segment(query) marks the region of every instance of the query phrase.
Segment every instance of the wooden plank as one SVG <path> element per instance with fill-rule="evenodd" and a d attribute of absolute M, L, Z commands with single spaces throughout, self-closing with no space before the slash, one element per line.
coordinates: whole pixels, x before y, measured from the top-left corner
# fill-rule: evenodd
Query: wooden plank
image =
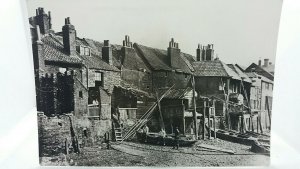
<path fill-rule="evenodd" d="M 231 154 L 235 154 L 235 152 L 233 150 L 225 149 L 218 147 L 210 145 L 204 144 L 200 144 L 196 146 L 199 147 L 212 150 L 216 150 L 217 151 L 226 153 Z"/>
<path fill-rule="evenodd" d="M 202 136 L 203 140 L 205 140 L 205 127 L 206 129 L 205 124 L 206 108 L 206 102 L 204 99 L 204 103 L 202 104 L 204 104 L 203 109 L 203 124 L 202 128 L 203 126 L 202 131 L 203 129 Z"/>
<path fill-rule="evenodd" d="M 193 75 L 192 77 L 193 93 L 193 110 L 194 126 L 194 131 L 196 139 L 198 139 L 198 132 L 197 121 L 197 117 L 196 106 L 197 108 L 196 104 L 195 89 L 195 80 Z"/>
<path fill-rule="evenodd" d="M 215 100 L 213 100 L 213 121 L 214 135 L 214 139 L 216 139 L 216 120 L 215 107 Z"/>

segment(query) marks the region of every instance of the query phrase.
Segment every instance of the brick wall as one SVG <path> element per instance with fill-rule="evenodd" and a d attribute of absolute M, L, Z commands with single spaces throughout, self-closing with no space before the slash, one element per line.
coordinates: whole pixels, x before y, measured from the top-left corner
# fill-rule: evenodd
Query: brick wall
<path fill-rule="evenodd" d="M 55 156 L 61 153 L 65 153 L 65 140 L 71 146 L 71 133 L 70 126 L 71 128 L 70 118 L 67 116 L 61 116 L 49 117 L 39 114 L 38 115 L 38 120 L 39 152 L 40 156 Z M 111 132 L 111 120 L 91 120 L 85 117 L 78 118 L 74 116 L 71 116 L 72 124 L 74 131 L 79 143 L 80 147 L 89 146 L 100 143 L 104 141 L 104 135 L 107 131 Z M 70 146 L 70 151 L 74 150 Z"/>
<path fill-rule="evenodd" d="M 132 70 L 124 68 L 122 71 L 121 76 L 122 80 L 140 90 L 147 91 L 152 91 L 152 77 L 151 73 L 147 72 L 143 72 L 138 70 Z"/>
<path fill-rule="evenodd" d="M 103 73 L 103 80 L 102 78 L 103 84 L 103 88 L 109 91 L 109 93 L 112 93 L 113 89 L 115 85 L 120 85 L 120 72 L 109 71 L 103 70 L 93 69 L 89 69 L 88 72 L 88 87 L 95 87 L 95 73 L 98 72 Z"/>

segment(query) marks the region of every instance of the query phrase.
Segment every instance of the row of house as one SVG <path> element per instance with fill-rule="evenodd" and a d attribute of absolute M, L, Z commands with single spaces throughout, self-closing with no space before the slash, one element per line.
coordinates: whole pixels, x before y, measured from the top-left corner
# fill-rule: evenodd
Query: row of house
<path fill-rule="evenodd" d="M 72 114 L 77 121 L 88 121 L 88 125 L 81 126 L 79 122 L 77 128 L 84 127 L 91 131 L 91 136 L 102 135 L 112 128 L 112 114 L 119 111 L 121 121 L 129 127 L 147 111 L 152 104 L 156 102 L 159 96 L 173 86 L 160 103 L 163 120 L 167 133 L 172 133 L 174 127 L 178 127 L 183 134 L 193 134 L 194 122 L 193 111 L 196 111 L 197 124 L 200 124 L 204 100 L 214 98 L 218 128 L 224 128 L 238 130 L 241 123 L 245 124 L 249 129 L 262 131 L 270 127 L 270 113 L 272 100 L 273 80 L 274 73 L 266 69 L 270 64 L 258 65 L 254 63 L 245 69 L 237 64 L 226 64 L 219 59 L 215 57 L 213 43 L 206 46 L 198 45 L 195 56 L 182 52 L 177 42 L 172 38 L 166 50 L 149 47 L 131 41 L 127 34 L 121 45 L 110 44 L 109 39 L 101 42 L 90 39 L 78 37 L 75 26 L 71 23 L 70 18 L 65 18 L 65 24 L 60 32 L 55 32 L 52 28 L 51 12 L 45 13 L 44 8 L 37 8 L 35 16 L 29 18 L 32 40 L 32 45 L 36 83 L 37 109 L 48 117 Z M 151 131 L 159 131 L 159 114 L 154 112 L 154 116 L 148 124 Z M 193 88 L 195 88 L 196 110 L 193 104 Z M 237 105 L 242 105 L 240 109 L 236 109 Z"/>

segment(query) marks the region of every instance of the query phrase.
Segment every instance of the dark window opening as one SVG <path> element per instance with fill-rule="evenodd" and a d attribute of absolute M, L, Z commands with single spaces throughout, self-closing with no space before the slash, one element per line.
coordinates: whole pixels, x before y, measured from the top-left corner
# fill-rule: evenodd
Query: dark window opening
<path fill-rule="evenodd" d="M 82 91 L 79 91 L 79 97 L 82 98 L 83 98 L 83 94 Z"/>
<path fill-rule="evenodd" d="M 148 89 L 151 87 L 147 86 L 146 85 L 147 89 Z"/>
<path fill-rule="evenodd" d="M 168 75 L 168 72 L 165 72 L 165 77 L 169 76 Z"/>
<path fill-rule="evenodd" d="M 97 87 L 102 86 L 103 88 L 103 73 L 101 72 L 95 72 L 95 86 Z"/>

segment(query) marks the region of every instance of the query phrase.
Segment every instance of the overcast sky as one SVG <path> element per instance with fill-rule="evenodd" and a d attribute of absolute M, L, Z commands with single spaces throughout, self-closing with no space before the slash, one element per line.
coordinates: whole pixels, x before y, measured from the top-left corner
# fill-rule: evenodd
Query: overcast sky
<path fill-rule="evenodd" d="M 132 41 L 148 46 L 163 49 L 167 49 L 171 36 L 179 43 L 180 49 L 184 52 L 195 55 L 198 42 L 204 44 L 213 43 L 215 50 L 221 60 L 227 63 L 238 63 L 246 67 L 253 62 L 257 63 L 258 59 L 270 58 L 273 63 L 275 61 L 277 37 L 279 26 L 282 0 L 27 0 L 29 16 L 34 16 L 36 7 L 44 7 L 46 11 L 51 11 L 53 28 L 56 31 L 60 31 L 64 23 L 64 18 L 71 17 L 71 22 L 75 27 L 77 31 L 77 35 L 82 38 L 84 37 L 102 41 L 107 39 L 116 44 L 122 44 L 125 35 L 129 35 Z"/>

